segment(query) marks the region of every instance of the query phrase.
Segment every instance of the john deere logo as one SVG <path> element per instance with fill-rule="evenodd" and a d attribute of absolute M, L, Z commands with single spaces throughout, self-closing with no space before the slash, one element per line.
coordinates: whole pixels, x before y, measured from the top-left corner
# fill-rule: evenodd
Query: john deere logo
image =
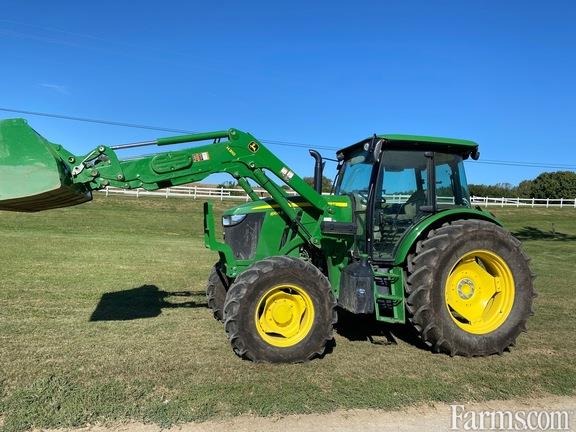
<path fill-rule="evenodd" d="M 255 142 L 251 142 L 248 146 L 249 150 L 254 153 L 256 153 L 258 151 L 259 147 L 259 145 Z"/>

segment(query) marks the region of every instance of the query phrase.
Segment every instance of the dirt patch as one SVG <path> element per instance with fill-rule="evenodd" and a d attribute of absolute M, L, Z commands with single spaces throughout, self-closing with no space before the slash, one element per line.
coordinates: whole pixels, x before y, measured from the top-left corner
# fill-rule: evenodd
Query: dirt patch
<path fill-rule="evenodd" d="M 450 430 L 451 409 L 449 404 L 435 404 L 412 407 L 396 411 L 370 410 L 355 410 L 337 411 L 327 414 L 314 414 L 265 417 L 243 416 L 225 420 L 183 424 L 169 429 L 163 429 L 156 425 L 133 423 L 117 425 L 109 427 L 93 426 L 67 431 L 74 432 L 163 432 L 181 432 L 220 431 L 249 432 L 262 431 L 271 432 L 314 432 L 318 431 L 343 432 L 386 432 L 390 431 L 401 432 L 437 432 Z M 570 418 L 570 430 L 576 430 L 576 397 L 547 397 L 539 399 L 500 401 L 491 401 L 482 403 L 464 404 L 466 411 L 492 411 L 549 410 L 568 411 Z"/>

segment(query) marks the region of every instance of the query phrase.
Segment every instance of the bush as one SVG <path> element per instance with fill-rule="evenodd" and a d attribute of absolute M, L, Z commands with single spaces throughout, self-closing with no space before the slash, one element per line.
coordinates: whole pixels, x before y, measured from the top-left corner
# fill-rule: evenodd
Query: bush
<path fill-rule="evenodd" d="M 540 174 L 532 183 L 531 188 L 531 197 L 538 198 L 572 198 L 576 197 L 576 173 L 571 171 L 559 171 L 557 172 L 548 172 Z"/>
<path fill-rule="evenodd" d="M 516 196 L 515 187 L 508 183 L 498 183 L 494 185 L 478 185 L 470 184 L 469 186 L 470 194 L 474 196 L 491 197 L 505 197 Z"/>

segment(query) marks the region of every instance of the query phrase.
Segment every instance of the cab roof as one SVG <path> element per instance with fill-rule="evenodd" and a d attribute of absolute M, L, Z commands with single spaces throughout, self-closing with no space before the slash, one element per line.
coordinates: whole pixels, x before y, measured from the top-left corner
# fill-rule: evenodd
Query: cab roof
<path fill-rule="evenodd" d="M 377 139 L 385 140 L 384 148 L 407 149 L 405 150 L 416 149 L 423 149 L 445 151 L 452 153 L 469 154 L 473 151 L 478 149 L 478 144 L 472 141 L 468 140 L 440 137 L 413 135 L 391 134 L 375 135 Z M 348 152 L 371 141 L 374 137 L 370 137 L 342 149 L 337 152 L 337 154 Z"/>

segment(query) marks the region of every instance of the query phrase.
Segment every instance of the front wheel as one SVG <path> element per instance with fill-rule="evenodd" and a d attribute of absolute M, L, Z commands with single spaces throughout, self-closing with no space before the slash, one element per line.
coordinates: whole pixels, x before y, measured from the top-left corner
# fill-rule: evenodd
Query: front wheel
<path fill-rule="evenodd" d="M 327 344 L 332 338 L 332 332 L 336 319 L 335 307 L 336 303 L 327 278 L 311 263 L 292 257 L 278 256 L 259 261 L 239 275 L 228 291 L 224 308 L 225 328 L 233 349 L 239 356 L 252 360 L 279 363 L 291 363 L 307 361 L 324 352 Z"/>
<path fill-rule="evenodd" d="M 502 352 L 514 343 L 519 334 L 526 329 L 526 321 L 532 313 L 532 305 L 535 294 L 528 258 L 522 250 L 519 241 L 506 231 L 495 224 L 478 220 L 457 220 L 429 232 L 427 238 L 417 244 L 416 250 L 408 259 L 406 290 L 407 298 L 406 304 L 409 319 L 423 341 L 435 351 L 452 355 L 483 356 Z"/>
<path fill-rule="evenodd" d="M 230 279 L 227 277 L 221 264 L 218 262 L 213 267 L 209 276 L 206 288 L 206 294 L 208 307 L 212 310 L 214 318 L 219 321 L 223 321 L 223 309 L 227 291 L 230 284 Z"/>

